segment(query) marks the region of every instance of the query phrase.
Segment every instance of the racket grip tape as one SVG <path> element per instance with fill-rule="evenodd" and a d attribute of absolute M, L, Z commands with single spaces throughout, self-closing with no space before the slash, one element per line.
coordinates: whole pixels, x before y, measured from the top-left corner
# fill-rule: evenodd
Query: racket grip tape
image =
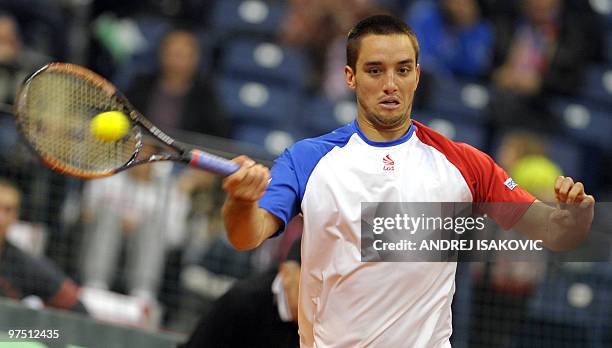
<path fill-rule="evenodd" d="M 227 176 L 232 174 L 237 171 L 241 167 L 236 163 L 230 160 L 199 150 L 195 149 L 190 151 L 187 155 L 188 165 L 191 167 L 197 168 L 212 172 L 220 175 Z"/>

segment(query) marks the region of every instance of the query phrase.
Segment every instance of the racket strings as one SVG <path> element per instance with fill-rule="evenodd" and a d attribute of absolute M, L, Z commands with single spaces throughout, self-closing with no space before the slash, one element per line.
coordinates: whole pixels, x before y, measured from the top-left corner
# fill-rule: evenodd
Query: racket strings
<path fill-rule="evenodd" d="M 18 120 L 24 134 L 46 161 L 57 169 L 75 172 L 74 174 L 82 176 L 100 176 L 124 165 L 132 158 L 139 141 L 139 131 L 133 126 L 129 134 L 118 141 L 106 142 L 95 138 L 90 131 L 90 122 L 93 117 L 102 112 L 114 110 L 123 110 L 123 106 L 103 89 L 91 80 L 72 72 L 56 71 L 44 71 L 31 80 L 26 92 L 25 105 L 21 105 Z"/>

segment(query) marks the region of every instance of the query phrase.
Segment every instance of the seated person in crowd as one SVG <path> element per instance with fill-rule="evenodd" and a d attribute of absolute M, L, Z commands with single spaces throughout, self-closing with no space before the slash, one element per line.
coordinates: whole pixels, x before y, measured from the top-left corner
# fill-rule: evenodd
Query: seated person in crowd
<path fill-rule="evenodd" d="M 159 71 L 152 73 L 136 76 L 126 91 L 126 95 L 136 108 L 140 110 L 155 124 L 164 130 L 171 129 L 179 129 L 197 132 L 220 137 L 227 137 L 231 134 L 229 125 L 224 116 L 211 84 L 201 76 L 198 69 L 201 49 L 196 36 L 192 32 L 185 30 L 175 30 L 168 33 L 161 42 L 159 52 Z"/>
<path fill-rule="evenodd" d="M 216 300 L 208 314 L 204 316 L 183 348 L 200 347 L 281 347 L 286 348 L 299 346 L 297 319 L 297 306 L 299 286 L 301 237 L 293 242 L 288 254 L 286 261 L 282 262 L 278 270 L 274 269 L 237 282 L 227 293 Z"/>
<path fill-rule="evenodd" d="M 22 41 L 20 33 L 20 29 L 16 20 L 11 14 L 0 11 L 0 103 L 12 104 L 15 97 L 15 92 L 18 86 L 28 74 L 32 73 L 37 68 L 46 62 L 48 58 L 27 48 Z"/>
<path fill-rule="evenodd" d="M 571 95 L 576 93 L 580 87 L 584 68 L 593 55 L 592 39 L 584 28 L 589 26 L 585 21 L 585 17 L 570 8 L 568 2 L 561 0 L 521 0 L 521 14 L 518 20 L 498 21 L 496 39 L 495 61 L 497 66 L 491 76 L 497 91 L 492 101 L 492 114 L 497 124 L 503 126 L 521 126 L 539 130 L 554 130 L 559 123 L 547 107 L 547 98 L 553 95 Z"/>
<path fill-rule="evenodd" d="M 407 16 L 407 22 L 411 24 L 419 40 L 419 58 L 424 69 L 436 74 L 448 75 L 449 74 L 475 78 L 484 77 L 489 71 L 493 60 L 494 36 L 492 25 L 481 16 L 481 10 L 477 0 L 439 0 L 434 1 L 418 1 L 409 10 Z"/>
<path fill-rule="evenodd" d="M 83 313 L 88 313 L 79 299 L 79 287 L 70 279 L 55 265 L 49 260 L 45 258 L 37 258 L 21 250 L 11 243 L 6 237 L 11 226 L 18 220 L 21 198 L 21 194 L 17 186 L 7 180 L 0 178 L 0 294 L 11 298 L 20 299 L 30 296 L 35 296 L 41 299 L 47 306 L 52 307 L 71 310 Z"/>
<path fill-rule="evenodd" d="M 136 166 L 114 176 L 87 182 L 84 188 L 83 199 L 83 219 L 86 225 L 82 254 L 81 272 L 84 286 L 108 290 L 120 290 L 148 301 L 157 301 L 157 295 L 162 279 L 167 250 L 183 245 L 187 231 L 187 216 L 190 210 L 190 192 L 185 191 L 179 176 L 172 171 L 173 165 L 167 161 Z M 152 140 L 145 139 L 142 152 L 147 155 L 158 151 Z"/>
<path fill-rule="evenodd" d="M 509 25 L 504 31 L 499 29 L 497 53 L 501 63 L 492 76 L 495 83 L 501 88 L 523 95 L 534 95 L 544 91 L 560 92 L 567 94 L 573 93 L 579 85 L 583 65 L 577 63 L 588 60 L 587 51 L 588 39 L 581 30 L 583 26 L 578 17 L 565 7 L 563 0 L 522 0 L 521 16 L 517 22 Z"/>

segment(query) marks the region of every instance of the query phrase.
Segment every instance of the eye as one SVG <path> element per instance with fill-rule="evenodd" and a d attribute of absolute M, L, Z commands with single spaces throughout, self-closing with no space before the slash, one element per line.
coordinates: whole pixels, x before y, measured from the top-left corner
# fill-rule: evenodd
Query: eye
<path fill-rule="evenodd" d="M 399 70 L 400 73 L 404 74 L 410 72 L 411 69 L 408 67 L 403 66 L 405 67 L 400 67 Z"/>
<path fill-rule="evenodd" d="M 367 71 L 371 74 L 378 74 L 380 73 L 380 69 L 375 67 L 373 68 L 371 68 Z"/>

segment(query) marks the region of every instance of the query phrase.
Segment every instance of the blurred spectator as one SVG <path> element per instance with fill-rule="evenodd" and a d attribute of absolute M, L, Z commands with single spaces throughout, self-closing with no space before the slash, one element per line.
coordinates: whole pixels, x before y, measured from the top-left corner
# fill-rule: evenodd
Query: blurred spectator
<path fill-rule="evenodd" d="M 135 77 L 126 92 L 127 98 L 155 124 L 163 129 L 182 129 L 222 137 L 228 137 L 231 133 L 230 126 L 223 114 L 208 78 L 201 77 L 198 70 L 200 55 L 200 48 L 197 38 L 192 32 L 185 30 L 175 30 L 168 33 L 164 38 L 161 44 L 159 54 L 159 71 Z"/>
<path fill-rule="evenodd" d="M 301 260 L 300 256 L 301 238 L 297 238 L 293 244 L 286 260 L 280 266 L 278 270 L 272 269 L 267 272 L 245 279 L 234 284 L 231 289 L 214 303 L 210 312 L 203 317 L 188 341 L 183 347 L 201 347 L 205 346 L 218 347 L 299 347 L 297 319 L 300 266 Z"/>
<path fill-rule="evenodd" d="M 334 100 L 342 99 L 350 94 L 344 80 L 343 67 L 346 63 L 346 36 L 351 27 L 360 19 L 375 11 L 375 0 L 291 0 L 279 33 L 281 41 L 285 44 L 306 49 L 310 54 L 313 60 L 313 66 L 322 69 L 313 73 L 313 80 L 309 83 L 316 88 L 322 87 L 325 95 Z"/>
<path fill-rule="evenodd" d="M 425 0 L 414 3 L 407 15 L 407 20 L 419 38 L 419 60 L 424 70 L 443 75 L 456 75 L 468 77 L 483 77 L 488 73 L 493 61 L 493 41 L 494 35 L 492 25 L 481 16 L 481 11 L 477 0 Z"/>
<path fill-rule="evenodd" d="M 87 313 L 86 309 L 79 300 L 79 288 L 71 279 L 67 278 L 59 268 L 49 260 L 43 257 L 35 257 L 20 249 L 6 238 L 11 228 L 18 221 L 21 198 L 21 194 L 18 188 L 12 183 L 0 177 L 0 294 L 10 297 L 22 299 L 31 296 L 35 296 L 42 300 L 46 306 L 71 310 L 83 313 Z"/>
<path fill-rule="evenodd" d="M 67 9 L 72 3 L 53 0 L 0 0 L 0 9 L 12 14 L 19 24 L 19 26 L 22 30 L 22 40 L 27 46 L 40 53 L 46 56 L 50 56 L 57 60 L 66 60 L 68 56 L 69 45 L 74 43 L 67 39 L 70 21 L 74 17 L 69 17 Z"/>
<path fill-rule="evenodd" d="M 84 191 L 83 214 L 87 227 L 83 250 L 82 272 L 84 285 L 96 288 L 111 289 L 117 281 L 120 288 L 125 287 L 129 294 L 148 300 L 155 300 L 159 289 L 167 250 L 181 245 L 185 242 L 187 218 L 190 207 L 189 193 L 180 189 L 185 187 L 172 173 L 172 163 L 156 163 L 137 166 L 115 176 L 86 183 Z M 125 273 L 123 279 L 115 278 L 122 255 L 125 255 Z"/>
<path fill-rule="evenodd" d="M 227 240 L 223 231 L 221 222 L 216 216 L 210 223 L 207 233 L 198 235 L 190 244 L 186 253 L 186 265 L 180 276 L 183 287 L 193 293 L 206 300 L 216 299 L 222 295 L 238 280 L 249 276 L 254 270 L 254 252 L 250 251 L 241 252 L 234 249 Z"/>
<path fill-rule="evenodd" d="M 517 130 L 509 133 L 503 138 L 496 157 L 501 167 L 508 171 L 512 169 L 521 158 L 531 155 L 544 155 L 546 150 L 543 141 L 532 133 L 525 131 L 521 131 Z"/>
<path fill-rule="evenodd" d="M 42 55 L 34 52 L 25 48 L 20 36 L 18 24 L 14 18 L 9 14 L 0 12 L 0 103 L 12 104 L 15 97 L 16 89 L 27 75 L 33 72 L 33 70 L 45 63 L 48 59 Z"/>
<path fill-rule="evenodd" d="M 588 43 L 590 39 L 581 28 L 588 26 L 583 17 L 570 10 L 562 0 L 522 0 L 522 15 L 516 23 L 510 21 L 505 25 L 498 25 L 496 39 L 497 43 L 496 56 L 500 64 L 492 74 L 492 79 L 499 91 L 492 101 L 492 113 L 498 125 L 521 125 L 542 130 L 555 128 L 558 123 L 546 107 L 546 98 L 552 94 L 565 94 L 570 95 L 576 93 L 580 85 L 585 64 L 590 57 Z"/>
<path fill-rule="evenodd" d="M 134 1 L 112 0 L 93 0 L 92 14 L 94 18 L 103 13 L 111 12 L 120 17 L 128 16 L 143 15 L 163 16 L 177 21 L 178 22 L 204 26 L 208 23 L 210 13 L 217 0 L 148 0 Z"/>
<path fill-rule="evenodd" d="M 584 62 L 587 58 L 584 52 L 585 38 L 580 31 L 581 26 L 571 14 L 564 10 L 562 0 L 523 0 L 522 12 L 523 16 L 515 27 L 511 41 L 500 49 L 507 51 L 502 53 L 505 58 L 501 66 L 495 71 L 493 78 L 497 85 L 502 88 L 519 94 L 530 95 L 538 94 L 542 89 L 553 91 L 573 93 L 579 85 L 581 64 L 576 62 Z"/>

